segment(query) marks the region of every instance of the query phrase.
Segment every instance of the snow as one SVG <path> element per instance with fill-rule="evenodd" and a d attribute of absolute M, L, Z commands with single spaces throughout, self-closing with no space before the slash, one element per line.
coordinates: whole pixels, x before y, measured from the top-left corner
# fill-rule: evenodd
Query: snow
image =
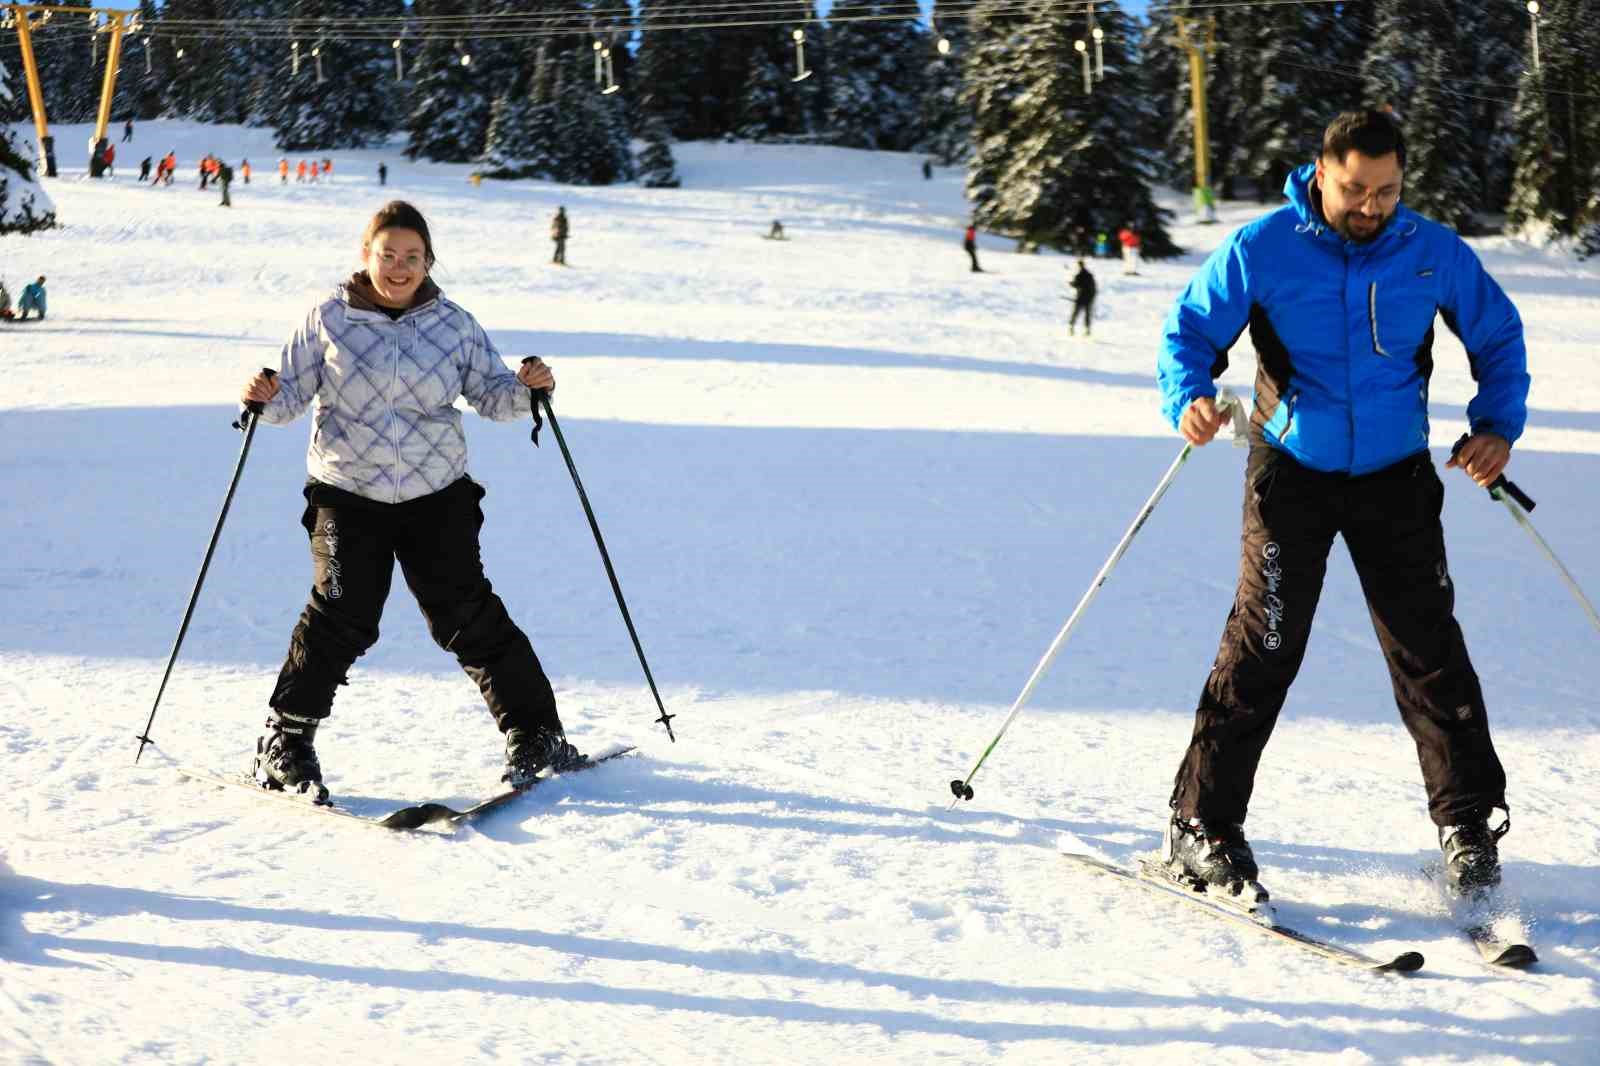
<path fill-rule="evenodd" d="M 1418 776 L 1347 554 L 1335 549 L 1311 650 L 1260 772 L 1249 831 L 1285 921 L 1371 953 L 1422 950 L 1428 967 L 1414 979 L 1355 973 L 1074 871 L 1056 855 L 1062 845 L 1123 862 L 1155 846 L 1172 777 L 1232 594 L 1243 452 L 1219 443 L 1188 462 L 957 811 L 948 797 L 1181 444 L 1160 420 L 1152 370 L 1161 317 L 1206 250 L 1261 208 L 1222 204 L 1223 226 L 1174 226 L 1189 255 L 1128 278 L 1097 262 L 1105 315 L 1091 342 L 1064 336 L 1066 260 L 983 239 L 984 275 L 967 272 L 959 172 L 920 179 L 920 157 L 805 147 L 677 145 L 681 190 L 467 182 L 468 166 L 410 164 L 396 150 L 336 153 L 333 186 L 278 186 L 268 132 L 147 121 L 107 182 L 68 167 L 51 187 L 64 228 L 3 245 L 8 275 L 49 274 L 50 319 L 0 330 L 0 590 L 0 786 L 13 797 L 0 872 L 0 1062 L 308 1062 L 1593 1063 L 1600 1015 L 1600 670 L 1595 631 L 1545 559 L 1499 505 L 1451 471 L 1445 518 L 1459 609 L 1511 782 L 1505 878 L 1543 961 L 1528 974 L 1490 974 L 1450 926 L 1417 869 L 1437 853 Z M 240 445 L 233 397 L 355 260 L 364 220 L 388 195 L 411 197 L 433 220 L 441 286 L 483 320 L 507 357 L 543 354 L 559 376 L 558 413 L 679 736 L 666 740 L 553 438 L 468 417 L 472 473 L 487 485 L 486 569 L 551 671 L 570 736 L 590 751 L 633 742 L 640 754 L 546 786 L 470 831 L 389 835 L 181 779 L 174 763 L 244 767 L 309 577 L 299 513 L 307 423 L 260 429 L 143 760 L 132 759 Z M 355 810 L 477 799 L 498 773 L 500 741 L 472 685 L 436 646 L 403 588 L 318 741 L 330 787 Z M 1600 557 L 1593 549 L 1600 452 L 1596 267 L 1498 237 L 1473 243 L 1525 314 L 1534 380 L 1531 425 L 1509 472 L 1540 504 L 1533 520 L 1590 595 L 1600 594 Z M 1442 329 L 1432 392 L 1436 459 L 1460 433 L 1473 385 L 1463 352 Z M 208 150 L 256 168 L 227 211 L 195 189 L 194 161 Z M 138 158 L 172 148 L 181 160 L 179 184 L 155 191 L 132 180 Z M 572 215 L 571 270 L 548 267 L 547 222 L 558 203 Z M 1244 343 L 1223 381 L 1247 392 L 1254 364 Z M 776 216 L 791 240 L 759 239 Z"/>

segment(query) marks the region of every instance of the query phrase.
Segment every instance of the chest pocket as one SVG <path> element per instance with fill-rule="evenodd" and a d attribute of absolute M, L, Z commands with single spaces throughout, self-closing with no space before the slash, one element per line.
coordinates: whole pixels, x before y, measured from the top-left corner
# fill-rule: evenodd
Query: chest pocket
<path fill-rule="evenodd" d="M 1433 323 L 1437 310 L 1436 290 L 1431 270 L 1415 276 L 1392 277 L 1369 283 L 1367 294 L 1369 327 L 1372 353 L 1378 357 L 1411 360 Z"/>
<path fill-rule="evenodd" d="M 432 412 L 451 405 L 461 391 L 461 369 L 465 357 L 457 336 L 448 333 L 446 344 L 437 343 L 442 337 L 431 340 L 425 335 L 405 331 L 398 342 L 397 393 L 395 403 L 424 412 Z"/>

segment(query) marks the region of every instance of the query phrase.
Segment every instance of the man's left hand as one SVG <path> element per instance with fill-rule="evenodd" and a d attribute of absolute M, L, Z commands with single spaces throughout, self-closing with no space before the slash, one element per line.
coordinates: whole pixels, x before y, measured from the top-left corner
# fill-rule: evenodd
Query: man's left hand
<path fill-rule="evenodd" d="M 1500 476 L 1509 461 L 1511 446 L 1506 439 L 1497 434 L 1484 432 L 1472 435 L 1448 461 L 1445 466 L 1460 468 L 1480 486 L 1487 488 Z"/>
<path fill-rule="evenodd" d="M 555 387 L 555 381 L 552 371 L 539 357 L 533 357 L 520 366 L 516 375 L 519 382 L 530 389 L 545 390 L 553 394 Z"/>

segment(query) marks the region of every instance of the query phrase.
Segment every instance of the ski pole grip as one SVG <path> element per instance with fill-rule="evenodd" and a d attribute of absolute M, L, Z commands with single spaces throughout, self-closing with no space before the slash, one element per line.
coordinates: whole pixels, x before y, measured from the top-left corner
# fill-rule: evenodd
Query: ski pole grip
<path fill-rule="evenodd" d="M 540 406 L 549 404 L 549 391 L 544 389 L 530 389 L 530 404 L 533 421 L 533 428 L 531 434 L 531 441 L 537 448 L 539 433 L 543 426 L 543 419 Z M 525 366 L 537 357 L 523 357 L 521 363 Z"/>
<path fill-rule="evenodd" d="M 244 404 L 237 419 L 232 423 L 233 428 L 241 430 L 245 428 L 245 418 L 246 414 L 258 416 L 262 413 L 263 403 L 259 401 L 249 401 Z M 276 369 L 268 367 L 262 367 L 262 371 L 269 379 L 277 377 Z"/>
<path fill-rule="evenodd" d="M 1496 493 L 1502 491 L 1513 498 L 1526 512 L 1530 512 L 1536 508 L 1536 502 L 1502 473 L 1494 482 L 1484 488 L 1492 499 L 1498 499 Z M 1450 457 L 1454 458 L 1469 439 L 1469 434 L 1463 434 L 1452 447 Z"/>

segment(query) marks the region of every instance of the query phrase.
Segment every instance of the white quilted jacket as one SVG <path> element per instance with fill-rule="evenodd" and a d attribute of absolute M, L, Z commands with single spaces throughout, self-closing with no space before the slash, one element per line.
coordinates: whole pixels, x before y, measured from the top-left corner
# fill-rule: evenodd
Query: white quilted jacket
<path fill-rule="evenodd" d="M 279 369 L 279 391 L 263 409 L 263 422 L 287 424 L 312 406 L 312 434 L 307 460 L 308 474 L 320 481 L 379 502 L 400 503 L 439 491 L 466 474 L 466 445 L 456 398 L 463 397 L 482 416 L 502 422 L 531 416 L 530 391 L 519 383 L 473 315 L 440 294 L 405 312 L 397 321 L 354 305 L 348 281 L 309 313 L 305 323 L 283 347 Z"/>

